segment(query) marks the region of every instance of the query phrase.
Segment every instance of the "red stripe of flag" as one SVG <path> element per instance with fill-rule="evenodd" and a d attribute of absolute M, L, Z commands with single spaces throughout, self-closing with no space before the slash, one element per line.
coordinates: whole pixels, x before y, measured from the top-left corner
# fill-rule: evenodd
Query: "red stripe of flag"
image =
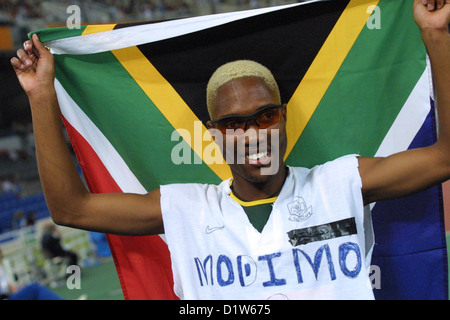
<path fill-rule="evenodd" d="M 173 291 L 173 281 L 169 251 L 167 245 L 158 235 L 152 236 L 129 236 L 107 235 L 108 240 L 124 295 L 125 299 L 130 300 L 153 299 L 159 300 L 178 299 Z M 103 193 L 122 192 L 92 147 L 76 129 L 63 117 L 63 121 L 73 146 L 76 155 L 89 189 L 95 193 Z"/>

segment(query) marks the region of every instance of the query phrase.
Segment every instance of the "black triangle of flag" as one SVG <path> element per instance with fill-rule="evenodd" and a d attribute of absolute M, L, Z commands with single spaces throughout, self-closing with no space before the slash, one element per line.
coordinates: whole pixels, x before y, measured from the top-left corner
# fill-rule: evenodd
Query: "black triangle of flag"
<path fill-rule="evenodd" d="M 291 8 L 263 14 L 174 38 L 138 46 L 141 51 L 191 108 L 198 118 L 204 122 L 209 119 L 206 109 L 206 85 L 212 73 L 221 65 L 227 62 L 240 59 L 256 60 L 269 68 L 273 73 L 279 85 L 283 102 L 287 102 L 294 92 L 342 13 L 349 1 L 330 1 Z M 292 55 L 291 52 L 302 52 L 301 56 Z"/>

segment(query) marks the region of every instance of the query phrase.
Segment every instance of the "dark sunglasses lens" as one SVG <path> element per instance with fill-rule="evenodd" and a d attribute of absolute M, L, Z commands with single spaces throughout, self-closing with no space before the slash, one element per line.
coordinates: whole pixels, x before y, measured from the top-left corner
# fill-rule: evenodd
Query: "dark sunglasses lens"
<path fill-rule="evenodd" d="M 220 130 L 224 134 L 226 134 L 226 130 L 235 130 L 242 129 L 244 132 L 248 126 L 249 121 L 255 121 L 257 125 L 260 129 L 263 129 L 273 125 L 280 120 L 280 112 L 281 114 L 280 106 L 272 106 L 274 107 L 269 107 L 253 115 L 248 116 L 244 117 L 232 117 L 221 120 L 216 121 L 216 128 Z"/>
<path fill-rule="evenodd" d="M 245 120 L 240 119 L 228 118 L 230 119 L 226 119 L 217 122 L 217 127 L 221 132 L 226 133 L 227 128 L 228 129 L 233 130 L 244 129 L 245 127 Z"/>
<path fill-rule="evenodd" d="M 280 120 L 280 108 L 274 107 L 276 108 L 272 108 L 265 110 L 261 113 L 257 119 L 257 122 L 260 128 L 264 129 L 276 123 Z"/>

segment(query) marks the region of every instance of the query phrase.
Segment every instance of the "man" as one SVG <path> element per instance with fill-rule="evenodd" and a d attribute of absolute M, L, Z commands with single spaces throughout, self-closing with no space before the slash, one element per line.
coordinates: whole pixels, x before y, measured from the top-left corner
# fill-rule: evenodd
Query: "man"
<path fill-rule="evenodd" d="M 62 258 L 67 257 L 68 261 L 68 265 L 78 265 L 78 256 L 75 252 L 65 249 L 61 244 L 61 234 L 53 223 L 50 222 L 44 225 L 42 238 L 41 239 L 41 246 L 45 256 L 51 259 L 52 258 L 58 257 Z"/>
<path fill-rule="evenodd" d="M 437 143 L 429 147 L 407 151 L 385 158 L 367 158 L 350 155 L 312 169 L 286 167 L 282 161 L 286 146 L 285 124 L 289 115 L 280 100 L 277 86 L 269 70 L 255 62 L 237 61 L 219 68 L 211 78 L 207 92 L 208 107 L 211 118 L 208 127 L 218 139 L 217 130 L 223 134 L 221 147 L 233 173 L 232 180 L 222 182 L 219 186 L 192 184 L 164 186 L 145 195 L 127 194 L 91 194 L 85 188 L 78 175 L 64 141 L 60 126 L 60 115 L 54 87 L 54 71 L 53 58 L 34 35 L 11 61 L 20 82 L 29 97 L 32 113 L 39 171 L 48 206 L 55 222 L 63 225 L 107 233 L 141 235 L 165 233 L 171 254 L 176 294 L 182 298 L 193 299 L 300 298 L 373 299 L 365 268 L 371 263 L 372 229 L 363 205 L 376 201 L 410 194 L 446 180 L 450 177 L 450 96 L 448 88 L 450 81 L 450 40 L 447 27 L 450 20 L 450 2 L 442 0 L 415 0 L 413 10 L 430 58 L 435 78 L 439 116 L 439 138 Z M 271 174 L 261 173 L 274 162 L 279 163 Z M 250 208 L 256 205 L 259 217 L 254 221 Z M 245 147 L 243 152 L 230 155 L 241 144 Z M 243 134 L 251 129 L 257 133 L 256 137 Z M 265 148 L 255 148 L 255 140 Z M 263 138 L 258 134 L 264 130 Z"/>

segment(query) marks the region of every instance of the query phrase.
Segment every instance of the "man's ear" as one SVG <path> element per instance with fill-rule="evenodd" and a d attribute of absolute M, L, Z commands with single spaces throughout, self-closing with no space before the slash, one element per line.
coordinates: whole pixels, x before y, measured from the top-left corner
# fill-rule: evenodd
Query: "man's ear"
<path fill-rule="evenodd" d="M 287 108 L 286 104 L 284 104 L 281 110 L 282 112 L 282 116 L 285 122 L 286 122 L 287 118 Z"/>

